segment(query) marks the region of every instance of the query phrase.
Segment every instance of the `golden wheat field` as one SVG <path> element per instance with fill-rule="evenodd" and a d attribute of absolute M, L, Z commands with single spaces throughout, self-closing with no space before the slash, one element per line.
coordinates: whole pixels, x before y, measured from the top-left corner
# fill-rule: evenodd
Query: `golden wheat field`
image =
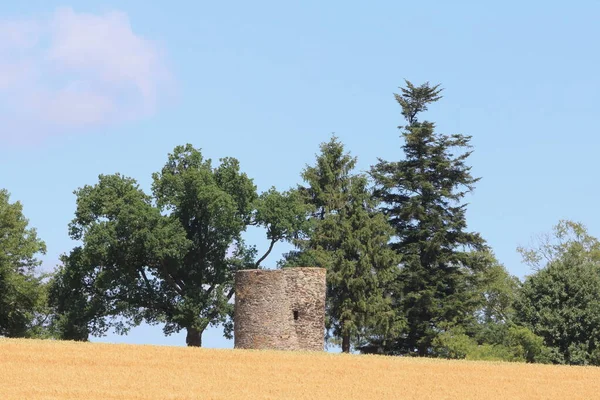
<path fill-rule="evenodd" d="M 178 347 L 143 346 L 0 339 L 0 400 L 50 399 L 62 400 L 73 399 L 101 400 L 122 399 L 420 399 L 600 399 L 600 367 L 564 367 L 524 364 L 429 360 L 392 357 L 260 351 L 218 350 Z"/>

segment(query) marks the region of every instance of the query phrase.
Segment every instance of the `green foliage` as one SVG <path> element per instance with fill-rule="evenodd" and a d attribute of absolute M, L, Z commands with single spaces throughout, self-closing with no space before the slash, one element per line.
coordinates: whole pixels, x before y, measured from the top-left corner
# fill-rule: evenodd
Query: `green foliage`
<path fill-rule="evenodd" d="M 402 134 L 404 141 L 403 149 L 405 157 L 402 161 L 390 162 L 381 160 L 371 168 L 371 174 L 377 184 L 375 194 L 383 203 L 383 210 L 395 232 L 396 241 L 391 246 L 402 258 L 396 294 L 396 312 L 408 321 L 407 329 L 388 351 L 393 353 L 427 355 L 432 353 L 432 344 L 437 335 L 443 330 L 440 324 L 463 325 L 467 324 L 480 304 L 481 296 L 478 290 L 479 275 L 490 263 L 485 243 L 478 233 L 466 231 L 466 205 L 461 203 L 464 196 L 471 191 L 479 179 L 472 176 L 466 162 L 470 154 L 470 136 L 456 134 L 449 136 L 435 133 L 435 125 L 431 122 L 418 120 L 418 115 L 427 109 L 428 105 L 441 98 L 439 86 L 431 86 L 427 83 L 417 87 L 407 81 L 401 93 L 395 95 L 407 123 Z"/>
<path fill-rule="evenodd" d="M 307 167 L 301 176 L 309 185 L 299 189 L 307 205 L 311 207 L 308 236 L 295 241 L 298 251 L 289 254 L 283 266 L 317 266 L 327 268 L 327 326 L 335 340 L 341 339 L 343 351 L 348 352 L 352 341 L 356 343 L 361 335 L 376 335 L 386 337 L 397 332 L 401 322 L 391 310 L 391 299 L 386 290 L 395 277 L 398 259 L 388 246 L 392 231 L 382 214 L 376 210 L 376 203 L 367 187 L 368 183 L 366 176 L 351 173 L 357 160 L 345 152 L 342 144 L 334 136 L 329 142 L 321 144 L 321 153 L 317 156 L 316 165 Z"/>
<path fill-rule="evenodd" d="M 489 267 L 480 274 L 480 280 L 479 284 L 480 290 L 483 300 L 481 308 L 477 313 L 480 324 L 491 324 L 506 323 L 513 320 L 514 312 L 514 304 L 517 298 L 521 283 L 518 278 L 509 274 L 505 267 L 492 258 Z"/>
<path fill-rule="evenodd" d="M 110 314 L 108 310 L 109 297 L 102 293 L 103 287 L 96 284 L 96 278 L 101 271 L 88 262 L 82 248 L 77 246 L 69 255 L 61 256 L 62 265 L 58 267 L 49 283 L 49 296 L 48 301 L 52 309 L 52 328 L 57 337 L 64 340 L 87 341 L 90 334 L 103 335 L 110 327 L 103 317 Z"/>
<path fill-rule="evenodd" d="M 470 354 L 474 352 L 477 347 L 476 341 L 470 337 L 460 328 L 455 328 L 455 329 L 442 332 L 433 339 L 432 344 L 434 354 L 439 357 L 453 359 L 465 359 Z"/>
<path fill-rule="evenodd" d="M 63 259 L 64 264 L 53 283 L 52 302 L 57 311 L 57 325 L 63 336 L 83 340 L 90 334 L 100 335 L 111 327 L 121 334 L 143 321 L 150 324 L 163 323 L 165 335 L 187 329 L 187 345 L 201 346 L 201 335 L 208 325 L 225 324 L 225 334 L 230 337 L 234 272 L 244 268 L 258 268 L 276 243 L 294 235 L 303 222 L 303 206 L 295 193 L 279 193 L 273 189 L 259 196 L 251 179 L 240 171 L 238 160 L 226 157 L 214 168 L 210 159 L 203 159 L 201 152 L 190 145 L 176 147 L 160 172 L 153 174 L 153 196 L 145 194 L 134 180 L 120 175 L 100 176 L 98 184 L 77 189 L 77 209 L 70 227 L 71 238 L 82 241 L 82 246 Z M 242 234 L 249 225 L 264 226 L 271 244 L 267 252 L 256 261 L 257 250 L 244 244 Z"/>
<path fill-rule="evenodd" d="M 464 343 L 470 343 L 470 347 L 463 353 L 465 358 L 473 360 L 508 361 L 547 362 L 549 349 L 544 346 L 542 338 L 536 335 L 529 329 L 515 323 L 515 304 L 518 298 L 521 285 L 519 279 L 513 276 L 490 255 L 491 259 L 489 267 L 480 274 L 479 290 L 483 298 L 481 305 L 475 314 L 476 319 L 462 328 L 454 328 L 443 332 L 440 336 L 444 340 L 433 340 L 437 347 L 433 351 L 439 356 L 445 356 L 444 351 L 445 346 L 452 349 L 453 341 L 463 338 Z M 464 337 L 456 334 L 457 329 Z"/>
<path fill-rule="evenodd" d="M 542 337 L 535 335 L 529 328 L 515 324 L 515 304 L 518 299 L 521 282 L 513 276 L 490 254 L 489 266 L 479 275 L 478 290 L 482 297 L 480 308 L 475 313 L 476 318 L 468 323 L 444 329 L 433 339 L 433 355 L 446 358 L 462 358 L 472 360 L 505 361 L 538 362 L 549 362 L 551 350 L 544 346 Z M 446 324 L 439 324 L 444 328 Z"/>
<path fill-rule="evenodd" d="M 356 161 L 336 137 L 321 145 L 314 166 L 307 166 L 301 175 L 306 185 L 280 193 L 274 187 L 260 195 L 235 158 L 222 158 L 216 167 L 191 145 L 175 147 L 163 168 L 153 175 L 152 193 L 146 194 L 134 179 L 117 174 L 100 176 L 98 182 L 76 190 L 77 208 L 68 233 L 81 244 L 60 258 L 62 263 L 51 278 L 35 272 L 40 263 L 36 256 L 45 252 L 45 246 L 23 215 L 20 202 L 10 204 L 8 191 L 0 190 L 0 337 L 53 337 L 86 341 L 90 335 L 104 335 L 110 328 L 121 334 L 140 323 L 163 324 L 165 335 L 185 329 L 189 346 L 200 346 L 202 332 L 210 325 L 224 325 L 226 337 L 231 337 L 235 271 L 247 268 L 260 268 L 278 241 L 292 242 L 296 249 L 285 256 L 278 266 L 315 266 L 327 268 L 326 324 L 330 343 L 340 344 L 346 353 L 353 347 L 364 352 L 428 356 L 461 359 L 600 365 L 600 242 L 580 223 L 562 219 L 549 234 L 540 235 L 532 248 L 518 247 L 524 261 L 536 271 L 522 283 L 498 262 L 480 235 L 467 229 L 465 197 L 480 179 L 472 176 L 467 161 L 471 154 L 470 136 L 437 134 L 435 124 L 419 118 L 428 107 L 442 98 L 439 85 L 414 85 L 409 81 L 395 96 L 407 125 L 401 126 L 404 156 L 398 161 L 379 160 L 369 171 L 375 185 L 371 190 L 367 175 L 354 172 Z M 244 243 L 242 236 L 248 226 L 264 227 L 269 244 L 264 254 Z"/>
<path fill-rule="evenodd" d="M 552 362 L 579 365 L 600 365 L 600 263 L 597 259 L 597 241 L 589 235 L 582 225 L 569 222 L 561 222 L 554 230 L 559 233 L 564 226 L 582 228 L 575 240 L 560 241 L 564 236 L 555 236 L 559 243 L 545 242 L 543 249 L 554 249 L 547 265 L 539 269 L 524 282 L 516 307 L 518 320 L 544 339 L 544 344 L 551 349 L 549 356 Z M 534 260 L 541 260 L 545 256 L 535 253 Z"/>
<path fill-rule="evenodd" d="M 36 273 L 36 269 L 41 263 L 35 256 L 45 253 L 46 249 L 44 242 L 37 237 L 36 229 L 28 227 L 29 222 L 22 213 L 22 206 L 20 202 L 10 203 L 9 194 L 6 190 L 0 190 L 0 336 L 15 337 L 37 337 L 45 335 L 45 322 L 47 315 L 45 306 L 47 293 L 44 281 L 46 276 Z"/>
<path fill-rule="evenodd" d="M 544 347 L 542 338 L 536 335 L 527 328 L 518 326 L 503 326 L 503 335 L 499 341 L 490 343 L 479 343 L 473 338 L 465 333 L 464 329 L 459 327 L 444 331 L 435 337 L 433 341 L 433 354 L 439 357 L 455 359 L 498 361 L 543 362 L 547 362 L 549 350 Z"/>
<path fill-rule="evenodd" d="M 545 363 L 549 362 L 549 350 L 544 345 L 543 338 L 537 335 L 527 328 L 522 326 L 510 326 L 504 344 L 506 347 L 514 349 L 515 355 L 523 359 L 528 362 L 541 362 Z"/>
<path fill-rule="evenodd" d="M 267 231 L 267 237 L 270 241 L 269 249 L 257 263 L 260 264 L 270 253 L 274 245 L 278 241 L 290 241 L 299 239 L 301 234 L 309 229 L 309 223 L 305 217 L 311 208 L 304 201 L 300 193 L 296 190 L 281 193 L 272 188 L 266 192 L 262 193 L 256 203 L 256 209 L 254 215 L 254 224 L 261 225 L 265 227 Z"/>
<path fill-rule="evenodd" d="M 470 337 L 474 339 L 481 345 L 502 343 L 507 334 L 508 325 L 514 324 L 514 304 L 517 298 L 521 283 L 519 279 L 509 274 L 507 270 L 491 256 L 490 266 L 480 274 L 478 289 L 482 297 L 481 303 L 475 314 L 475 319 L 465 327 Z"/>
<path fill-rule="evenodd" d="M 568 220 L 560 220 L 558 224 L 554 226 L 551 233 L 546 233 L 538 236 L 536 242 L 533 247 L 527 248 L 523 246 L 519 246 L 517 250 L 522 256 L 524 262 L 531 267 L 535 269 L 541 268 L 546 264 L 567 257 L 575 258 L 582 262 L 600 262 L 600 241 L 589 234 L 586 227 L 581 223 Z"/>

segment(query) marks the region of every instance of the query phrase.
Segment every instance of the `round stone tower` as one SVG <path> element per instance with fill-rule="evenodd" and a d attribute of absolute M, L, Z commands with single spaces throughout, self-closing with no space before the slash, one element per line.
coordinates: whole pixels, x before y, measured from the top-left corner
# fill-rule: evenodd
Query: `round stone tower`
<path fill-rule="evenodd" d="M 322 268 L 298 267 L 300 268 L 285 268 L 277 270 L 243 270 L 236 272 L 235 281 L 234 342 L 235 348 L 248 349 L 263 349 L 324 351 L 326 275 L 326 270 Z"/>

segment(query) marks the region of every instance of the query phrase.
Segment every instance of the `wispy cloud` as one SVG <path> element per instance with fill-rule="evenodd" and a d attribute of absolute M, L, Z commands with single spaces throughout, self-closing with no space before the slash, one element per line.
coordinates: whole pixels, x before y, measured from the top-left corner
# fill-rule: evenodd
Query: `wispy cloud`
<path fill-rule="evenodd" d="M 133 32 L 127 15 L 121 12 L 111 12 L 99 15 L 76 12 L 68 8 L 56 10 L 50 17 L 44 18 L 13 20 L 0 20 L 0 118 L 4 127 L 0 129 L 0 142 L 29 141 L 34 138 L 67 130 L 79 129 L 144 117 L 155 112 L 163 96 L 172 88 L 170 75 L 165 65 L 165 60 L 156 43 Z"/>

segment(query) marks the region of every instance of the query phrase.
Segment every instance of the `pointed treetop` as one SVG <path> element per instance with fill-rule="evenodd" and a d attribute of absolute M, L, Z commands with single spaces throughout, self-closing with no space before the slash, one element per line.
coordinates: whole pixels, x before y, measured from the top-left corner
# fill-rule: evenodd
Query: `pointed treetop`
<path fill-rule="evenodd" d="M 432 86 L 427 82 L 417 87 L 415 87 L 410 81 L 406 80 L 406 88 L 401 88 L 400 87 L 402 94 L 394 94 L 396 101 L 402 106 L 402 114 L 408 122 L 411 125 L 417 122 L 416 114 L 427 110 L 427 104 L 435 102 L 443 97 L 439 94 L 444 90 L 439 88 L 440 84 Z"/>

